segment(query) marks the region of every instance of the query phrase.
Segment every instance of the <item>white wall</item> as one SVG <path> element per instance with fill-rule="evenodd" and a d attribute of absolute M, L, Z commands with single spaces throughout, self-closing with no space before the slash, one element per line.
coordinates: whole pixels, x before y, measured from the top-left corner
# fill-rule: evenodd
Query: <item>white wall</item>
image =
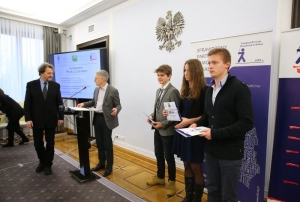
<path fill-rule="evenodd" d="M 281 27 L 280 31 L 288 30 L 291 29 L 291 25 L 292 9 L 293 0 L 280 0 L 282 1 L 278 1 L 279 6 L 280 4 L 281 10 L 281 20 L 280 18 Z"/>

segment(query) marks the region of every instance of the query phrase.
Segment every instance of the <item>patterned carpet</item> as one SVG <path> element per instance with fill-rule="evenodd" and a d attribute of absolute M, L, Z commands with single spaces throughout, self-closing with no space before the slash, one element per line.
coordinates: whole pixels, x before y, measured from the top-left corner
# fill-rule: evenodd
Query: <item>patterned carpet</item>
<path fill-rule="evenodd" d="M 37 174 L 35 170 L 38 164 L 38 161 L 32 141 L 29 144 L 7 148 L 0 147 L 0 201 L 3 202 L 7 201 L 12 202 L 16 201 L 21 202 L 32 202 L 69 201 L 67 202 L 88 201 L 92 202 L 101 201 L 118 202 L 129 201 L 127 199 L 95 180 L 90 182 L 80 183 L 69 174 L 69 170 L 74 170 L 77 168 L 56 154 L 54 158 L 54 163 L 52 167 L 53 174 L 47 176 L 42 172 Z"/>

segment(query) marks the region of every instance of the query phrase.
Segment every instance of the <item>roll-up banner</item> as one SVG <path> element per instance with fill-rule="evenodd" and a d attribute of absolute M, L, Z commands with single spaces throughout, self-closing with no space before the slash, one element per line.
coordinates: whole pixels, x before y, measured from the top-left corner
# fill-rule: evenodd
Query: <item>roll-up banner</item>
<path fill-rule="evenodd" d="M 272 31 L 267 31 L 265 32 L 261 32 L 228 37 L 194 42 L 191 43 L 192 51 L 192 58 L 196 58 L 199 59 L 203 66 L 205 76 L 208 81 L 212 80 L 209 73 L 208 57 L 207 55 L 210 50 L 214 48 L 220 47 L 228 49 L 231 54 L 231 63 L 230 74 L 236 77 L 247 84 L 251 91 L 254 116 L 254 128 L 245 134 L 245 143 L 244 145 L 245 151 L 239 178 L 239 183 L 238 194 L 240 202 L 264 202 L 264 196 L 265 167 L 266 157 L 266 145 L 267 137 L 268 115 L 270 80 L 271 59 L 272 37 Z"/>
<path fill-rule="evenodd" d="M 280 59 L 279 72 L 279 77 L 278 100 L 275 131 L 273 151 L 271 171 L 268 197 L 268 201 L 275 201 L 298 202 L 300 201 L 300 29 L 296 29 L 281 33 Z"/>

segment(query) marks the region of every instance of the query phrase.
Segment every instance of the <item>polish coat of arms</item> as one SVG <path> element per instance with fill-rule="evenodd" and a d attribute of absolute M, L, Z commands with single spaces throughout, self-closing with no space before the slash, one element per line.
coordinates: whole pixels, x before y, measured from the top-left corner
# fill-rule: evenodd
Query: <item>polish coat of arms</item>
<path fill-rule="evenodd" d="M 167 13 L 166 20 L 165 19 L 160 17 L 158 20 L 156 28 L 156 33 L 158 41 L 163 41 L 163 44 L 159 46 L 160 51 L 164 48 L 168 51 L 172 51 L 175 47 L 177 44 L 178 48 L 181 44 L 181 41 L 177 40 L 177 38 L 182 32 L 183 27 L 184 29 L 184 20 L 183 16 L 181 12 L 177 12 L 172 19 L 172 11 L 168 11 Z"/>

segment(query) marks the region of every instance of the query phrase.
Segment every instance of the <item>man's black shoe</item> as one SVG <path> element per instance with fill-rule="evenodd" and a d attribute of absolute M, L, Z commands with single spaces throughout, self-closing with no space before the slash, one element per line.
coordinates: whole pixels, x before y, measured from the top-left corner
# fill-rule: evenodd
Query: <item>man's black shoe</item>
<path fill-rule="evenodd" d="M 2 146 L 3 147 L 14 147 L 14 144 L 12 143 L 8 143 Z"/>
<path fill-rule="evenodd" d="M 29 142 L 29 139 L 27 137 L 26 139 L 22 139 L 22 140 L 19 144 L 19 145 L 23 145 L 25 143 Z"/>
<path fill-rule="evenodd" d="M 44 165 L 41 163 L 40 162 L 37 168 L 36 167 L 36 172 L 40 172 L 44 170 Z"/>
<path fill-rule="evenodd" d="M 112 173 L 112 169 L 106 169 L 102 176 L 105 177 L 106 177 Z"/>
<path fill-rule="evenodd" d="M 50 166 L 45 166 L 44 169 L 44 173 L 45 175 L 49 175 L 52 174 L 52 170 Z"/>
<path fill-rule="evenodd" d="M 105 169 L 105 165 L 98 164 L 97 166 L 91 169 L 91 171 L 97 171 L 103 169 Z"/>

